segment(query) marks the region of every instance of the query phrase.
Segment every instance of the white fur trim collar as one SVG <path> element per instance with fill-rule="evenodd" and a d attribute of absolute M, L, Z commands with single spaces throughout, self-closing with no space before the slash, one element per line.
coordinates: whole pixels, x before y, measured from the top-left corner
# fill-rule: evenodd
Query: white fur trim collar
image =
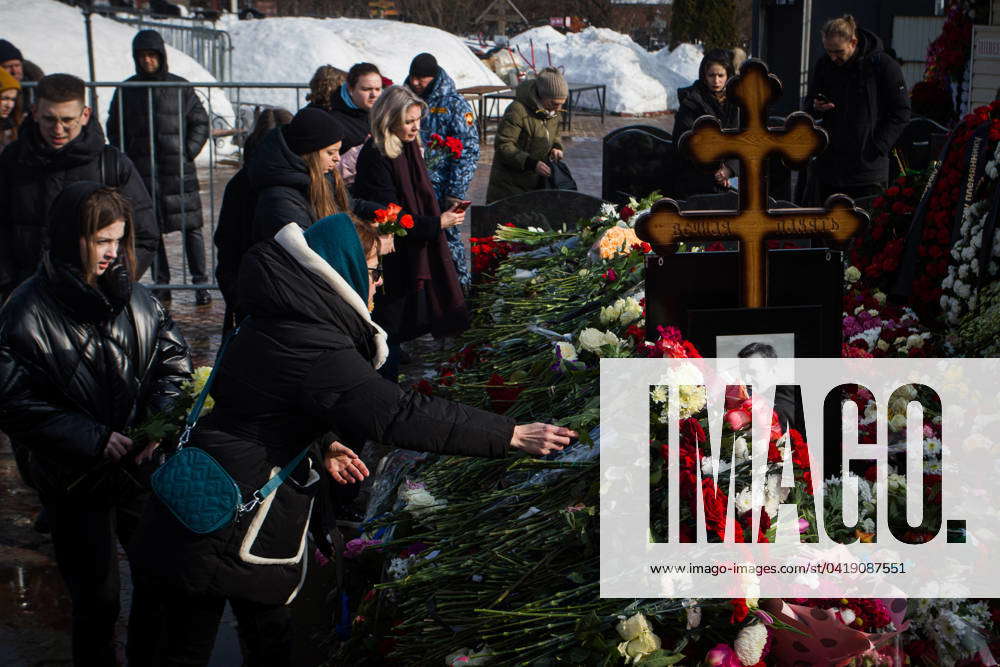
<path fill-rule="evenodd" d="M 359 295 L 333 267 L 307 245 L 301 226 L 294 222 L 286 225 L 274 236 L 275 240 L 304 267 L 327 282 L 365 321 L 374 327 L 376 349 L 374 363 L 376 369 L 383 365 L 388 355 L 387 334 L 380 326 L 372 321 L 368 308 Z"/>

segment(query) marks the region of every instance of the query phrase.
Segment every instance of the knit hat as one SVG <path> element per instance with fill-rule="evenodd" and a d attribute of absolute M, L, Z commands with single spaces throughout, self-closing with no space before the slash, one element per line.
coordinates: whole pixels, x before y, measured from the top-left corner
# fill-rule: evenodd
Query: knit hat
<path fill-rule="evenodd" d="M 343 140 L 343 131 L 341 126 L 338 122 L 330 113 L 315 107 L 308 107 L 300 110 L 293 118 L 290 124 L 282 128 L 287 146 L 294 153 L 298 155 L 304 155 L 321 149 Z"/>
<path fill-rule="evenodd" d="M 440 69 L 436 58 L 431 54 L 426 52 L 417 55 L 411 62 L 408 79 L 415 77 L 421 78 L 424 77 L 436 77 Z"/>
<path fill-rule="evenodd" d="M 569 91 L 567 83 L 562 74 L 557 70 L 553 68 L 546 68 L 538 73 L 536 81 L 536 88 L 538 99 L 566 99 L 569 95 Z"/>
<path fill-rule="evenodd" d="M 20 90 L 21 87 L 19 82 L 3 68 L 0 68 L 0 93 L 11 89 Z"/>
<path fill-rule="evenodd" d="M 19 60 L 23 61 L 23 56 L 20 50 L 10 42 L 4 39 L 0 39 L 0 63 L 12 60 Z"/>

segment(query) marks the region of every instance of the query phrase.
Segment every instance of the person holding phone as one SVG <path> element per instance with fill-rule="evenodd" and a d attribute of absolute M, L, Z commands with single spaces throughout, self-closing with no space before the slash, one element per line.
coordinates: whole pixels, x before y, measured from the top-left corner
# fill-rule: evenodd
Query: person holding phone
<path fill-rule="evenodd" d="M 412 217 L 412 225 L 405 236 L 395 238 L 395 251 L 384 257 L 384 288 L 375 297 L 373 318 L 389 335 L 389 358 L 381 371 L 385 377 L 395 380 L 398 373 L 400 344 L 428 333 L 438 338 L 458 334 L 469 326 L 469 316 L 455 266 L 443 230 L 456 227 L 464 221 L 465 209 L 457 204 L 442 212 L 419 146 L 420 128 L 427 104 L 406 86 L 392 86 L 384 91 L 373 107 L 371 113 L 372 134 L 359 155 L 353 193 L 355 198 L 386 205 L 392 202 L 402 207 L 399 218 Z"/>
<path fill-rule="evenodd" d="M 900 66 L 883 48 L 882 40 L 872 32 L 860 28 L 851 15 L 845 15 L 827 22 L 821 30 L 825 53 L 815 65 L 806 98 L 806 111 L 821 121 L 830 138 L 828 146 L 814 161 L 807 198 L 821 205 L 831 194 L 842 193 L 856 199 L 879 194 L 890 176 L 889 154 L 910 118 L 910 102 Z"/>

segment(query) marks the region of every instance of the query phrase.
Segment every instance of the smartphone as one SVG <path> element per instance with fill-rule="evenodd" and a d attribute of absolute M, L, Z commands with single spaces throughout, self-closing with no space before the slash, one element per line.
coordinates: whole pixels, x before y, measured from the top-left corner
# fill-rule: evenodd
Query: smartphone
<path fill-rule="evenodd" d="M 470 200 L 465 200 L 456 204 L 453 209 L 453 212 L 460 213 L 466 210 L 472 203 Z"/>

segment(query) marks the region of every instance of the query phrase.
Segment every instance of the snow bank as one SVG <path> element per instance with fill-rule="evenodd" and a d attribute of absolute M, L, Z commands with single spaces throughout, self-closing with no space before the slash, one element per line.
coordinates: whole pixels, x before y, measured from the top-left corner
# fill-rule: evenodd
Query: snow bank
<path fill-rule="evenodd" d="M 589 28 L 579 33 L 563 35 L 548 25 L 527 30 L 511 40 L 511 48 L 530 62 L 533 45 L 534 65 L 537 69 L 550 65 L 562 68 L 568 81 L 575 83 L 601 83 L 607 85 L 607 110 L 622 113 L 645 113 L 677 108 L 677 89 L 691 84 L 696 78 L 701 56 L 700 47 L 684 44 L 671 53 L 667 48 L 656 53 L 649 53 L 626 35 L 604 28 Z M 580 97 L 580 106 L 588 107 L 596 105 L 596 98 L 588 93 Z M 518 56 L 521 65 L 526 66 L 525 62 Z"/>
<path fill-rule="evenodd" d="M 0 36 L 14 43 L 22 52 L 25 58 L 37 64 L 47 73 L 65 72 L 88 81 L 89 75 L 84 20 L 80 10 L 53 0 L 0 0 L 0 24 L 4 29 Z M 92 21 L 95 73 L 97 81 L 119 81 L 136 74 L 131 53 L 131 43 L 136 31 L 133 27 L 94 14 Z M 168 46 L 167 55 L 170 71 L 192 81 L 215 82 L 211 74 L 187 55 Z M 234 119 L 233 110 L 224 93 L 218 89 L 212 89 L 212 112 L 231 125 Z M 98 88 L 100 119 L 106 119 L 113 92 L 111 88 Z M 207 110 L 207 89 L 198 89 L 198 93 Z M 208 143 L 199 159 L 208 160 Z"/>
<path fill-rule="evenodd" d="M 319 65 L 328 64 L 346 71 L 356 62 L 373 62 L 386 77 L 403 84 L 412 57 L 424 51 L 432 53 L 460 88 L 477 85 L 502 85 L 501 81 L 470 51 L 461 38 L 436 28 L 398 21 L 367 19 L 324 19 L 289 17 L 241 21 L 230 15 L 221 20 L 219 27 L 230 32 L 234 47 L 233 78 L 238 81 L 306 83 Z M 244 92 L 244 98 L 296 110 L 295 91 L 276 91 L 252 90 Z M 304 91 L 297 97 L 301 106 L 305 104 Z"/>

